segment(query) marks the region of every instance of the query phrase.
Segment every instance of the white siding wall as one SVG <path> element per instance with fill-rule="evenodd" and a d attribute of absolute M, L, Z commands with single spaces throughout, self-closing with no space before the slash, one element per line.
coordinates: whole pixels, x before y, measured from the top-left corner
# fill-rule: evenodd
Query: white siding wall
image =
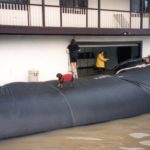
<path fill-rule="evenodd" d="M 27 26 L 28 24 L 28 17 L 27 10 L 12 10 L 6 9 L 8 10 L 0 9 L 0 25 L 21 25 L 25 26 L 23 25 Z"/>
<path fill-rule="evenodd" d="M 101 5 L 100 3 L 101 9 L 105 9 L 120 10 L 125 10 L 129 11 L 130 9 L 130 0 L 101 0 Z"/>
<path fill-rule="evenodd" d="M 45 4 L 50 5 L 55 5 L 59 6 L 59 0 L 45 0 Z"/>
<path fill-rule="evenodd" d="M 101 11 L 101 27 L 108 28 L 129 28 L 130 24 L 129 25 L 130 19 L 130 13 L 126 12 L 119 12 L 111 11 L 107 11 L 103 10 L 105 11 Z M 101 0 L 100 7 L 102 9 L 119 10 L 131 11 L 130 10 L 130 0 Z M 135 21 L 134 19 L 134 25 L 131 25 L 137 28 L 139 24 L 138 24 L 137 20 Z"/>
<path fill-rule="evenodd" d="M 101 16 L 100 21 L 101 19 L 100 23 L 101 21 L 101 27 L 104 28 L 129 28 L 130 26 L 130 22 L 129 24 L 130 20 L 130 14 L 127 12 L 110 11 L 104 11 L 106 10 L 102 11 L 101 12 Z"/>
<path fill-rule="evenodd" d="M 149 29 L 149 15 L 147 14 L 146 13 L 143 17 L 143 28 L 145 28 Z"/>
<path fill-rule="evenodd" d="M 62 16 L 62 26 L 65 27 L 86 27 L 86 15 L 85 14 L 81 14 L 69 13 L 71 14 L 67 13 L 63 13 Z"/>
<path fill-rule="evenodd" d="M 0 43 L 1 47 L 0 52 L 0 72 L 1 70 L 0 79 L 0 85 L 5 84 L 10 82 L 21 81 L 28 81 L 28 71 L 34 69 L 39 71 L 39 81 L 44 81 L 49 80 L 56 79 L 55 75 L 59 72 L 65 73 L 68 72 L 69 67 L 68 66 L 68 55 L 66 52 L 67 48 L 66 48 L 72 37 L 68 36 L 23 36 L 11 35 L 13 36 L 7 35 L 0 35 Z M 80 36 L 75 38 L 78 41 L 132 41 L 143 41 L 143 52 L 142 56 L 144 57 L 150 55 L 150 47 L 149 40 L 150 42 L 150 37 L 116 37 L 108 37 L 100 36 L 102 37 L 95 36 L 97 37 L 91 36 Z"/>
<path fill-rule="evenodd" d="M 88 7 L 91 8 L 96 8 L 97 10 L 98 6 L 98 0 L 88 0 Z"/>
<path fill-rule="evenodd" d="M 95 28 L 99 27 L 98 26 L 98 11 L 93 9 L 89 9 L 88 12 L 88 27 Z M 98 9 L 98 0 L 88 0 L 88 8 L 93 8 Z"/>
<path fill-rule="evenodd" d="M 47 6 L 49 7 L 45 7 L 45 25 L 50 27 L 51 26 L 56 27 L 60 27 L 60 8 L 58 7 L 51 7 Z"/>
<path fill-rule="evenodd" d="M 46 24 L 45 22 L 46 26 L 60 27 L 60 8 L 58 7 L 51 7 L 47 6 L 46 8 L 45 6 L 45 18 Z M 45 0 L 45 4 L 48 5 L 60 6 L 59 5 L 59 0 Z"/>
<path fill-rule="evenodd" d="M 30 15 L 31 19 L 30 18 L 31 21 L 31 26 L 42 26 L 42 7 L 40 6 L 30 6 L 30 10 L 31 16 Z"/>
<path fill-rule="evenodd" d="M 30 3 L 33 4 L 42 4 L 42 0 L 30 0 Z"/>
<path fill-rule="evenodd" d="M 99 11 L 90 9 L 89 11 L 88 9 L 88 27 L 92 27 L 90 28 L 94 27 L 92 28 L 98 28 L 98 12 Z"/>
<path fill-rule="evenodd" d="M 131 20 L 131 28 L 135 28 L 140 29 L 140 18 L 141 20 L 140 15 L 139 13 L 132 13 L 131 17 L 132 15 Z M 143 21 L 145 21 L 144 19 Z M 145 24 L 145 23 L 144 22 L 144 24 Z"/>

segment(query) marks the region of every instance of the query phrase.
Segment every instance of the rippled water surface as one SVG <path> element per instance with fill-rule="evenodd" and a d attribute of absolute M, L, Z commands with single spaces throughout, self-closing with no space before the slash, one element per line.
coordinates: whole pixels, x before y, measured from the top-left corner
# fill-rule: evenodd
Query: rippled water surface
<path fill-rule="evenodd" d="M 72 128 L 54 131 L 41 134 L 39 134 L 12 139 L 0 141 L 0 150 L 150 150 L 150 114 L 146 114 L 146 115 L 139 116 L 137 117 L 119 120 L 87 126 Z"/>

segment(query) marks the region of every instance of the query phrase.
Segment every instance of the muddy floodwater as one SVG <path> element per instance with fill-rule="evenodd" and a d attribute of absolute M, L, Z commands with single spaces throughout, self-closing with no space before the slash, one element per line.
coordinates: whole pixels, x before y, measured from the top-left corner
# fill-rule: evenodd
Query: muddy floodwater
<path fill-rule="evenodd" d="M 117 120 L 109 122 L 92 125 L 72 128 L 64 129 L 33 135 L 16 138 L 5 140 L 0 141 L 0 150 L 150 150 L 150 114 L 145 114 L 147 115 L 143 115 L 136 117 L 125 119 Z"/>

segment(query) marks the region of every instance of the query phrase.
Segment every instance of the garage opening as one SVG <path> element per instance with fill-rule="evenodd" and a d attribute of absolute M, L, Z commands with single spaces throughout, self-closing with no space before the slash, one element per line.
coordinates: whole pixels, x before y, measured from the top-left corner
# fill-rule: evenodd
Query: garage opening
<path fill-rule="evenodd" d="M 114 68 L 124 61 L 138 59 L 136 58 L 141 58 L 141 52 L 142 54 L 141 46 L 142 42 L 134 42 L 116 43 L 95 43 L 79 42 L 80 49 L 78 63 L 78 73 L 79 77 L 90 76 L 94 75 L 98 75 L 99 73 L 98 69 L 96 67 L 96 59 L 98 54 L 100 50 L 104 51 L 105 57 L 111 59 L 105 63 L 105 74 L 111 74 Z"/>

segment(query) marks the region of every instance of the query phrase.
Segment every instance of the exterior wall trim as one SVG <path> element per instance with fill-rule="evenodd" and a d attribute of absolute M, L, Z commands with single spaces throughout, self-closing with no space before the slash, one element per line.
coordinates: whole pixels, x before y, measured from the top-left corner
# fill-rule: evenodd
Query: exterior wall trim
<path fill-rule="evenodd" d="M 62 27 L 64 28 L 56 27 L 44 27 L 46 28 L 40 27 L 34 27 L 16 26 L 0 26 L 0 34 L 14 34 L 30 35 L 83 35 L 83 36 L 87 35 L 104 36 L 150 36 L 150 30 L 148 29 L 119 29 L 103 28 L 99 29 L 95 28 L 74 28 Z"/>

